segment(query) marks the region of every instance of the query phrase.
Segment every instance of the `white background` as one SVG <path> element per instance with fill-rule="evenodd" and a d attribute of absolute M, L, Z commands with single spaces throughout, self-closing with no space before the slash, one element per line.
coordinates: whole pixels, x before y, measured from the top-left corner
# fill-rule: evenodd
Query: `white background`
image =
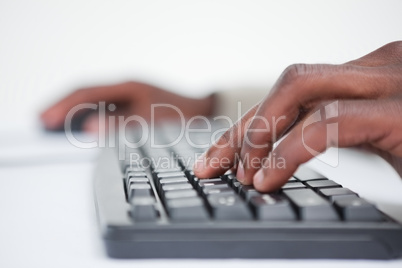
<path fill-rule="evenodd" d="M 340 63 L 359 57 L 391 41 L 402 39 L 402 1 L 352 1 L 348 0 L 326 1 L 237 1 L 233 0 L 173 1 L 98 0 L 94 1 L 72 0 L 65 1 L 35 0 L 1 0 L 0 5 L 0 122 L 9 122 L 8 126 L 33 123 L 42 109 L 71 90 L 84 86 L 138 79 L 148 81 L 185 94 L 198 96 L 220 88 L 229 88 L 233 86 L 250 86 L 269 87 L 287 65 L 297 62 L 316 63 Z"/>

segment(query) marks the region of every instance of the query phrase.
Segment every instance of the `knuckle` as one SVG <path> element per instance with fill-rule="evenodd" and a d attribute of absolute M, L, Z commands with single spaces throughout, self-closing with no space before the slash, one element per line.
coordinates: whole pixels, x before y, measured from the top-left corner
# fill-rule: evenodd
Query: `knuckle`
<path fill-rule="evenodd" d="M 285 69 L 281 75 L 278 81 L 278 86 L 275 90 L 280 94 L 286 96 L 293 93 L 300 92 L 297 94 L 303 94 L 305 86 L 305 82 L 313 76 L 318 73 L 323 72 L 324 66 L 317 64 L 292 64 Z"/>
<path fill-rule="evenodd" d="M 386 44 L 383 48 L 383 50 L 385 50 L 393 54 L 397 55 L 401 55 L 402 53 L 402 41 L 396 41 Z"/>
<path fill-rule="evenodd" d="M 283 72 L 281 76 L 281 81 L 286 84 L 289 83 L 294 83 L 301 79 L 307 75 L 311 72 L 311 65 L 305 64 L 293 64 L 289 66 L 283 71 Z"/>

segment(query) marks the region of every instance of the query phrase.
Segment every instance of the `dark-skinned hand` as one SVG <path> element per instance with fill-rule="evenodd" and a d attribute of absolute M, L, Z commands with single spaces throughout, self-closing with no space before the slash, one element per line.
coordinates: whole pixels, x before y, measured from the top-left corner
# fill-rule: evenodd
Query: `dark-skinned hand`
<path fill-rule="evenodd" d="M 244 184 L 253 184 L 258 191 L 270 191 L 280 188 L 287 181 L 300 165 L 316 156 L 311 150 L 322 153 L 330 146 L 344 147 L 359 146 L 368 148 L 382 156 L 392 164 L 401 175 L 402 168 L 402 41 L 388 44 L 361 58 L 339 65 L 317 64 L 297 64 L 289 66 L 281 75 L 267 96 L 250 110 L 211 147 L 196 163 L 194 170 L 196 175 L 201 178 L 213 177 L 222 174 L 230 168 L 237 168 L 237 178 Z M 269 157 L 283 158 L 285 165 L 280 167 L 264 164 Z M 326 115 L 312 123 L 306 121 L 318 110 L 325 111 Z M 211 165 L 211 159 L 224 160 L 231 165 Z M 327 125 L 337 124 L 338 128 L 337 134 L 327 130 Z M 273 149 L 273 144 L 284 135 L 284 139 Z M 240 162 L 235 160 L 240 156 Z"/>
<path fill-rule="evenodd" d="M 91 87 L 77 90 L 64 98 L 44 111 L 41 115 L 41 119 L 46 129 L 51 130 L 56 130 L 62 128 L 67 115 L 71 109 L 80 104 L 98 104 L 103 101 L 108 105 L 113 103 L 117 109 L 112 112 L 106 109 L 106 112 L 115 116 L 122 116 L 126 118 L 132 115 L 137 115 L 149 122 L 151 119 L 151 104 L 168 104 L 173 106 L 180 110 L 184 118 L 190 118 L 197 115 L 209 116 L 213 110 L 213 99 L 212 95 L 205 98 L 198 99 L 185 97 L 144 83 L 136 82 L 127 82 L 115 85 Z M 176 110 L 164 107 L 160 107 L 155 110 L 154 119 L 157 121 L 178 119 L 180 116 Z M 95 112 L 84 120 L 82 127 L 84 131 L 94 132 L 98 131 L 99 123 L 99 115 Z M 101 117 L 106 125 L 108 121 Z"/>

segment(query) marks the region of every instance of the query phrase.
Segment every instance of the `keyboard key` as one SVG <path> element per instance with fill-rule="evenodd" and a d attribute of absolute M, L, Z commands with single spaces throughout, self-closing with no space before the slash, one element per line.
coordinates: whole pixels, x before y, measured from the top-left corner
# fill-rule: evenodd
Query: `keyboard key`
<path fill-rule="evenodd" d="M 296 206 L 298 210 L 299 217 L 301 220 L 312 221 L 310 220 L 325 221 L 334 221 L 338 220 L 338 216 L 335 210 L 329 202 L 310 189 L 295 189 L 291 190 L 285 190 L 284 193 Z"/>
<path fill-rule="evenodd" d="M 140 198 L 136 197 L 131 200 L 132 207 L 131 212 L 131 214 L 132 218 L 136 221 L 152 221 L 156 220 L 157 216 L 157 213 L 154 206 L 155 202 L 154 198 Z"/>
<path fill-rule="evenodd" d="M 130 177 L 128 181 L 129 184 L 136 183 L 145 183 L 149 182 L 149 179 L 146 177 Z"/>
<path fill-rule="evenodd" d="M 167 199 L 173 199 L 182 198 L 197 197 L 198 195 L 196 191 L 192 189 L 190 190 L 182 190 L 170 191 L 166 192 L 164 196 L 166 200 Z"/>
<path fill-rule="evenodd" d="M 178 166 L 174 167 L 166 168 L 157 168 L 152 171 L 157 174 L 159 173 L 170 172 L 177 172 L 182 171 L 182 168 Z"/>
<path fill-rule="evenodd" d="M 205 208 L 202 199 L 199 197 L 192 197 L 194 198 L 189 198 L 173 199 L 167 200 L 166 205 L 168 212 L 169 216 L 174 220 L 189 221 L 187 220 L 193 221 L 208 220 L 208 213 Z"/>
<path fill-rule="evenodd" d="M 145 169 L 142 167 L 133 167 L 129 165 L 128 164 L 125 168 L 125 170 L 124 170 L 126 175 L 130 172 L 145 172 Z"/>
<path fill-rule="evenodd" d="M 227 173 L 229 174 L 226 174 L 222 176 L 222 180 L 226 181 L 230 186 L 231 184 L 231 182 L 234 178 L 235 180 L 235 175 L 231 173 Z"/>
<path fill-rule="evenodd" d="M 240 196 L 242 196 L 245 200 L 249 201 L 251 197 L 255 196 L 259 196 L 262 194 L 256 190 L 252 185 L 242 185 L 240 189 Z"/>
<path fill-rule="evenodd" d="M 156 173 L 158 178 L 162 178 L 177 177 L 185 177 L 185 173 L 181 171 L 179 172 L 175 171 L 177 172 L 162 172 Z"/>
<path fill-rule="evenodd" d="M 333 202 L 338 199 L 348 197 L 352 197 L 356 196 L 357 198 L 357 194 L 347 188 L 323 188 L 325 189 L 320 189 L 318 192 L 322 195 L 327 198 L 332 202 Z"/>
<path fill-rule="evenodd" d="M 207 197 L 207 196 L 212 195 L 225 195 L 229 194 L 231 195 L 235 194 L 232 188 L 228 187 L 222 188 L 213 188 L 210 187 L 202 189 L 202 191 L 203 195 Z"/>
<path fill-rule="evenodd" d="M 316 180 L 312 181 L 309 181 L 305 182 L 306 184 L 307 185 L 314 189 L 327 188 L 341 187 L 341 185 L 331 180 Z"/>
<path fill-rule="evenodd" d="M 152 196 L 152 192 L 150 184 L 146 183 L 131 183 L 129 187 L 129 199 L 131 199 L 134 197 L 150 197 Z"/>
<path fill-rule="evenodd" d="M 131 171 L 127 173 L 127 177 L 129 178 L 136 177 L 147 177 L 147 174 L 145 172 L 141 171 Z"/>
<path fill-rule="evenodd" d="M 243 185 L 236 179 L 235 178 L 232 182 L 232 185 L 231 185 L 233 189 L 234 189 L 236 193 L 240 193 L 240 190 Z"/>
<path fill-rule="evenodd" d="M 163 192 L 175 190 L 184 190 L 193 189 L 192 185 L 188 182 L 186 183 L 173 183 L 165 184 L 161 185 L 161 189 Z"/>
<path fill-rule="evenodd" d="M 296 214 L 293 210 L 289 201 L 284 197 L 277 194 L 262 194 L 264 195 L 255 196 L 251 197 L 250 202 L 253 208 L 258 219 L 263 220 L 297 220 Z"/>
<path fill-rule="evenodd" d="M 223 176 L 232 175 L 234 175 L 233 171 L 231 170 L 227 170 L 224 174 Z"/>
<path fill-rule="evenodd" d="M 375 206 L 363 199 L 358 197 L 350 197 L 348 198 L 344 198 L 336 200 L 335 203 L 336 207 L 340 210 L 342 217 L 345 221 L 379 221 L 383 220 L 381 213 L 377 210 Z"/>
<path fill-rule="evenodd" d="M 156 179 L 155 182 L 156 186 L 160 193 L 167 190 L 163 190 L 164 185 L 174 184 L 187 184 L 189 183 L 186 177 L 177 177 L 175 178 L 169 178 L 159 179 L 161 180 Z M 187 189 L 191 189 L 194 187 L 190 187 Z M 179 188 L 178 190 L 180 190 Z"/>
<path fill-rule="evenodd" d="M 224 186 L 229 187 L 226 182 L 225 182 L 220 178 L 215 178 L 211 179 L 207 179 L 199 180 L 198 183 L 198 187 L 199 189 L 204 188 L 214 187 L 217 188 L 225 188 L 221 186 Z M 218 187 L 215 186 L 219 185 L 218 186 Z"/>
<path fill-rule="evenodd" d="M 227 183 L 231 186 L 233 186 L 233 184 L 239 182 L 235 176 L 234 175 L 230 175 L 226 177 L 227 181 Z"/>
<path fill-rule="evenodd" d="M 203 179 L 199 180 L 198 184 L 202 187 L 202 186 L 206 185 L 219 184 L 226 184 L 226 182 L 225 182 L 220 178 L 213 178 L 209 179 Z"/>
<path fill-rule="evenodd" d="M 311 169 L 306 166 L 300 166 L 296 171 L 293 176 L 294 177 L 300 181 L 305 181 L 322 179 L 326 179 L 326 177 L 319 173 Z"/>
<path fill-rule="evenodd" d="M 235 180 L 237 181 L 236 177 L 234 176 L 236 175 L 234 175 L 230 173 L 230 174 L 225 175 L 221 176 L 221 179 L 227 183 L 227 184 L 231 186 L 234 179 Z"/>
<path fill-rule="evenodd" d="M 171 177 L 167 178 L 163 178 L 159 180 L 158 184 L 162 185 L 164 184 L 177 183 L 188 182 L 188 179 L 185 177 Z"/>
<path fill-rule="evenodd" d="M 251 211 L 250 211 L 245 202 L 235 195 L 210 195 L 207 199 L 213 215 L 216 220 L 248 220 L 252 219 Z"/>
<path fill-rule="evenodd" d="M 196 188 L 198 184 L 198 182 L 201 180 L 197 177 L 193 176 L 191 176 L 189 180 Z"/>
<path fill-rule="evenodd" d="M 295 189 L 306 188 L 306 187 L 303 183 L 299 182 L 289 182 L 284 185 L 283 185 L 281 189 L 284 190 L 291 189 Z"/>
<path fill-rule="evenodd" d="M 198 187 L 196 187 L 200 190 L 207 188 L 212 189 L 223 189 L 227 188 L 230 189 L 226 182 L 222 181 L 219 178 L 219 181 L 201 180 L 198 181 Z"/>

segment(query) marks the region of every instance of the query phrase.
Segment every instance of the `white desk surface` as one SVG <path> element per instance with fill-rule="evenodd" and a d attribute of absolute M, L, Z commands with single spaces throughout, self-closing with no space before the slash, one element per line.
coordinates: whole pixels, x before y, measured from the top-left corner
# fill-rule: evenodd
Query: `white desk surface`
<path fill-rule="evenodd" d="M 97 227 L 92 187 L 92 177 L 97 151 L 83 151 L 68 145 L 63 137 L 37 135 L 15 134 L 2 132 L 0 159 L 0 267 L 151 267 L 234 267 L 268 266 L 283 267 L 377 267 L 402 267 L 402 260 L 390 261 L 373 261 L 359 260 L 355 261 L 321 260 L 200 260 L 118 260 L 107 258 Z M 359 161 L 348 161 L 352 158 L 356 160 L 360 156 L 358 152 L 348 153 L 341 151 L 339 167 L 332 170 L 323 168 L 323 164 L 311 163 L 325 173 L 332 172 L 330 177 L 359 192 L 365 197 L 377 203 L 377 205 L 401 220 L 402 210 L 402 182 L 385 163 L 370 155 L 365 156 L 366 166 L 358 166 Z M 373 178 L 383 173 L 383 187 L 378 187 L 379 180 Z M 379 163 L 374 170 L 368 163 L 372 161 Z M 367 181 L 366 187 L 361 185 L 360 181 Z M 19 140 L 24 135 L 31 138 Z M 28 148 L 25 152 L 21 148 Z"/>

